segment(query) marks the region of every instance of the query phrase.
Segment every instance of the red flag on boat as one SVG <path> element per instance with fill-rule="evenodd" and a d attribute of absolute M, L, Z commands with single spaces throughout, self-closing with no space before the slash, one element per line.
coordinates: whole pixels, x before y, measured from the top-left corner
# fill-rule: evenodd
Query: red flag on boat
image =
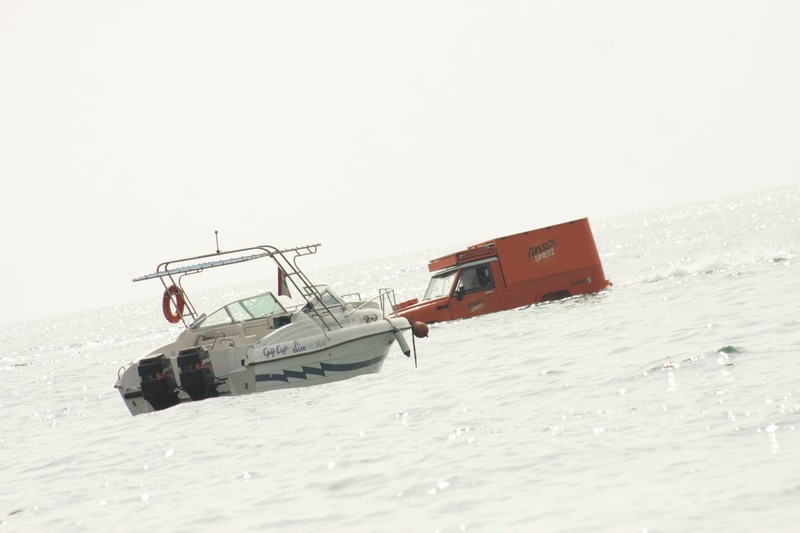
<path fill-rule="evenodd" d="M 291 298 L 288 285 L 283 270 L 279 268 L 278 271 L 278 295 L 280 296 L 284 295 Z"/>

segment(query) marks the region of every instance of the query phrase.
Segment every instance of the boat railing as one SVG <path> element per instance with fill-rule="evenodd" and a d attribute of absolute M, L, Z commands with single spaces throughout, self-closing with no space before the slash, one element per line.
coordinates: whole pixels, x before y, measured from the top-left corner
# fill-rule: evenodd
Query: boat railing
<path fill-rule="evenodd" d="M 201 318 L 181 285 L 183 276 L 197 274 L 205 270 L 222 266 L 241 263 L 262 258 L 271 258 L 282 273 L 284 281 L 307 303 L 301 306 L 304 311 L 317 317 L 325 329 L 330 330 L 334 327 L 344 327 L 332 309 L 337 306 L 323 300 L 323 290 L 313 283 L 297 265 L 297 258 L 316 253 L 320 243 L 285 249 L 279 249 L 270 245 L 264 245 L 228 251 L 217 251 L 213 253 L 161 263 L 155 273 L 139 277 L 133 280 L 159 279 L 165 288 L 165 298 L 169 297 L 176 310 L 185 306 L 185 310 L 179 318 L 187 328 L 198 323 Z M 347 296 L 357 295 L 358 301 L 353 304 L 354 310 L 378 304 L 384 315 L 397 310 L 395 295 L 393 289 L 381 288 L 377 296 L 367 301 L 361 301 L 360 294 L 354 293 Z"/>
<path fill-rule="evenodd" d="M 387 314 L 387 306 L 391 313 L 397 310 L 396 298 L 394 290 L 391 288 L 379 288 L 379 294 L 381 309 Z"/>
<path fill-rule="evenodd" d="M 349 298 L 354 298 L 356 302 L 357 301 L 360 302 L 362 297 L 361 298 L 361 294 L 357 292 L 352 292 L 354 293 L 349 293 L 340 295 L 340 296 L 343 300 L 347 300 Z"/>
<path fill-rule="evenodd" d="M 324 301 L 322 291 L 306 275 L 296 264 L 297 258 L 315 253 L 319 244 L 285 250 L 275 250 L 271 255 L 282 272 L 285 280 L 293 286 L 297 292 L 307 303 L 302 308 L 308 313 L 316 316 L 325 329 L 331 330 L 331 326 L 322 316 L 323 312 L 332 319 L 339 328 L 343 327 L 341 323 L 332 312 L 330 308 Z M 285 255 L 291 252 L 295 254 L 290 258 Z"/>
<path fill-rule="evenodd" d="M 133 282 L 157 278 L 164 286 L 165 292 L 176 309 L 186 307 L 179 319 L 188 327 L 198 321 L 198 313 L 182 286 L 183 276 L 201 273 L 205 270 L 222 266 L 240 263 L 267 257 L 272 258 L 284 275 L 285 281 L 309 304 L 316 298 L 324 310 L 330 312 L 328 308 L 322 301 L 321 293 L 297 265 L 297 258 L 316 253 L 320 243 L 285 249 L 279 249 L 270 245 L 264 245 L 228 251 L 217 251 L 213 253 L 160 263 L 154 273 L 134 278 Z M 320 316 L 320 310 L 313 308 L 309 311 Z M 334 315 L 333 320 L 341 327 Z M 173 292 L 173 287 L 180 289 Z"/>
<path fill-rule="evenodd" d="M 378 294 L 369 300 L 361 301 L 360 298 L 357 304 L 353 304 L 353 309 L 344 316 L 347 316 L 365 307 L 369 307 L 375 301 L 379 306 L 384 315 L 390 312 L 394 312 L 396 309 L 396 300 L 394 290 L 390 288 L 380 288 Z"/>

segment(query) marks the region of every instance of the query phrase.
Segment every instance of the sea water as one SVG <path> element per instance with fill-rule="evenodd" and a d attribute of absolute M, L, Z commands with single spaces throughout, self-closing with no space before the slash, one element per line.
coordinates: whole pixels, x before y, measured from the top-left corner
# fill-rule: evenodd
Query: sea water
<path fill-rule="evenodd" d="M 547 532 L 800 531 L 800 191 L 800 186 L 591 222 L 606 274 L 614 285 L 603 293 L 431 326 L 429 338 L 416 340 L 417 366 L 394 345 L 381 373 L 321 386 L 191 403 L 149 415 L 131 417 L 114 386 L 119 367 L 175 337 L 181 329 L 164 323 L 157 300 L 0 327 L 0 459 L 0 531 L 543 531 Z M 324 270 L 313 275 L 344 292 L 374 293 L 379 287 L 394 287 L 401 299 L 421 296 L 427 283 L 429 252 Z"/>

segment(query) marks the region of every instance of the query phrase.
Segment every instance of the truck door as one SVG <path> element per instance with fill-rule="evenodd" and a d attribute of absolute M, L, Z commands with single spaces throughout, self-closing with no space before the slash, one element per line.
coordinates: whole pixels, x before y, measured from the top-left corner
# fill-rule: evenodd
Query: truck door
<path fill-rule="evenodd" d="M 498 263 L 495 259 L 481 264 L 466 266 L 461 269 L 450 302 L 450 309 L 454 319 L 465 318 L 498 311 L 505 309 L 503 300 L 501 275 L 497 269 Z"/>

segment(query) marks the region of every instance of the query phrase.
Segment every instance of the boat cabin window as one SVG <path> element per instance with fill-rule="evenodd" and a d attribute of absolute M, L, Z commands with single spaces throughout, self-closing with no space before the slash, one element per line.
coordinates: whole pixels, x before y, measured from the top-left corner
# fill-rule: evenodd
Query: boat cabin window
<path fill-rule="evenodd" d="M 253 318 L 243 307 L 240 302 L 236 302 L 236 303 L 226 306 L 230 314 L 235 322 L 241 322 Z"/>
<path fill-rule="evenodd" d="M 449 296 L 452 288 L 454 279 L 457 271 L 449 271 L 449 272 L 432 277 L 423 299 L 425 301 Z"/>
<path fill-rule="evenodd" d="M 263 318 L 277 314 L 285 314 L 287 311 L 273 295 L 274 294 L 268 292 L 257 296 L 238 301 L 250 316 L 255 319 Z"/>
<path fill-rule="evenodd" d="M 462 269 L 461 275 L 456 287 L 456 292 L 463 294 L 490 289 L 494 287 L 494 282 L 489 264 L 483 264 L 472 267 Z"/>
<path fill-rule="evenodd" d="M 321 301 L 324 306 L 325 307 L 329 308 L 343 305 L 344 302 L 342 298 L 337 295 L 330 287 L 324 286 L 315 286 L 315 288 L 319 293 L 321 297 Z M 315 296 L 311 296 L 308 301 L 315 307 L 319 309 L 324 308 L 318 304 L 320 299 Z M 310 291 L 308 293 L 310 297 Z"/>
<path fill-rule="evenodd" d="M 233 318 L 229 313 L 226 306 L 212 313 L 204 319 L 196 324 L 193 329 L 212 327 L 233 323 Z"/>
<path fill-rule="evenodd" d="M 275 298 L 271 293 L 268 292 L 263 294 L 247 298 L 230 303 L 214 312 L 205 318 L 199 321 L 192 329 L 196 329 L 212 327 L 250 320 L 269 317 L 270 316 L 287 314 L 286 310 Z"/>

